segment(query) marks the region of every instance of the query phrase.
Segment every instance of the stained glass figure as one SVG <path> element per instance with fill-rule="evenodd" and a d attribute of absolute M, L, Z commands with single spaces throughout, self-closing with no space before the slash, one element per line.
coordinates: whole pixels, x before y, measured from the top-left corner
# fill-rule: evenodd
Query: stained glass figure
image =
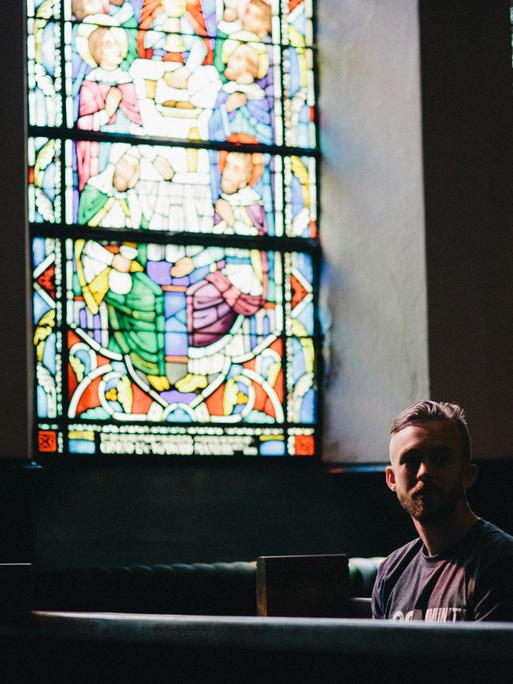
<path fill-rule="evenodd" d="M 81 154 L 83 150 L 79 140 L 67 160 L 75 169 L 73 222 L 93 227 L 126 228 L 198 233 L 252 235 L 274 234 L 276 221 L 274 207 L 281 203 L 280 162 L 261 152 L 248 153 L 220 150 L 209 154 L 207 150 L 142 145 L 136 146 L 123 143 L 87 143 L 89 151 L 94 148 L 95 156 L 85 159 Z"/>
<path fill-rule="evenodd" d="M 319 251 L 317 217 L 314 51 L 311 1 L 301 0 L 31 0 L 27 1 L 29 143 L 28 204 L 32 238 L 36 445 L 38 454 L 238 455 L 266 457 L 314 456 L 317 442 L 317 350 L 320 339 L 316 318 Z"/>
<path fill-rule="evenodd" d="M 274 124 L 275 97 L 274 93 L 272 61 L 270 50 L 263 42 L 252 40 L 248 41 L 246 35 L 236 38 L 232 36 L 223 41 L 220 58 L 220 75 L 222 83 L 215 101 L 215 110 L 210 119 L 209 126 L 209 139 L 214 140 L 225 140 L 234 134 L 245 134 L 251 137 L 255 143 L 271 144 L 275 141 Z"/>
<path fill-rule="evenodd" d="M 77 106 L 76 119 L 76 126 L 83 130 L 143 133 L 141 115 L 135 87 L 126 61 L 128 54 L 130 32 L 117 25 L 108 14 L 96 18 L 97 24 L 85 22 L 74 28 L 74 41 L 78 55 L 75 55 L 75 67 L 73 75 L 73 81 L 79 89 L 73 103 Z"/>
<path fill-rule="evenodd" d="M 212 233 L 247 235 L 267 235 L 281 234 L 281 230 L 275 231 L 275 224 L 281 225 L 281 216 L 276 216 L 276 207 L 281 204 L 281 191 L 279 170 L 281 166 L 281 158 L 273 159 L 270 155 L 260 152 L 246 153 L 222 150 L 213 154 L 212 184 L 215 216 Z M 231 141 L 244 142 L 246 138 L 242 134 L 231 138 Z"/>
<path fill-rule="evenodd" d="M 281 307 L 282 286 L 279 254 L 231 248 L 125 243 L 103 243 L 91 239 L 68 241 L 67 247 L 73 254 L 74 269 L 68 284 L 68 324 L 74 332 L 68 335 L 71 370 L 75 377 L 70 393 L 70 417 L 105 419 L 115 413 L 132 415 L 143 410 L 168 421 L 215 418 L 239 421 L 249 416 L 257 422 L 283 420 L 282 330 L 283 326 Z M 85 368 L 89 369 L 97 379 L 100 365 L 103 373 L 114 372 L 106 402 L 98 395 L 92 405 L 90 388 L 84 404 L 83 390 L 90 385 Z M 257 385 L 268 399 L 255 400 Z M 91 361 L 90 349 L 95 350 L 95 360 Z M 134 395 L 139 401 L 134 411 Z"/>

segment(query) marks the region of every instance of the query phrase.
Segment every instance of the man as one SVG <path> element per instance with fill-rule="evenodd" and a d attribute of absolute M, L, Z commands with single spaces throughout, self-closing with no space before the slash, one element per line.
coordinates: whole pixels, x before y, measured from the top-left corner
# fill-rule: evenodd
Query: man
<path fill-rule="evenodd" d="M 458 405 L 441 402 L 421 401 L 408 408 L 397 417 L 391 428 L 390 455 L 391 463 L 386 470 L 386 483 L 395 492 L 401 505 L 411 517 L 419 538 L 394 551 L 380 566 L 372 597 L 373 617 L 400 620 L 451 621 L 466 620 L 513 620 L 513 538 L 495 526 L 477 517 L 468 505 L 466 491 L 475 483 L 477 468 L 471 461 L 471 442 L 463 410 Z"/>

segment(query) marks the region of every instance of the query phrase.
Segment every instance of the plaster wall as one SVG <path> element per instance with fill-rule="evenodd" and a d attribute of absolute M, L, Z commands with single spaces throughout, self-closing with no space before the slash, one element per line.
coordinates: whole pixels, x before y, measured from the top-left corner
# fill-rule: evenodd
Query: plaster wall
<path fill-rule="evenodd" d="M 412 402 L 429 396 L 428 346 L 423 187 L 418 13 L 416 0 L 319 0 L 318 4 L 322 172 L 321 193 L 321 227 L 326 265 L 323 280 L 323 319 L 327 334 L 324 403 L 324 460 L 354 462 L 387 460 L 387 431 L 394 416 Z"/>

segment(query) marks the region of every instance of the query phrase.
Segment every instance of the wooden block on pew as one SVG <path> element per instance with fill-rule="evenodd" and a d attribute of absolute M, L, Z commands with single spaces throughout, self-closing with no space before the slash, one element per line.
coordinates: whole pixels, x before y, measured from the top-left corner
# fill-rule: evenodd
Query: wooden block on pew
<path fill-rule="evenodd" d="M 346 554 L 330 554 L 324 555 L 277 556 L 261 556 L 257 558 L 257 616 L 313 617 L 340 617 L 343 613 L 343 606 L 350 593 L 348 559 Z"/>
<path fill-rule="evenodd" d="M 11 618 L 21 616 L 32 609 L 33 590 L 32 583 L 32 565 L 29 563 L 0 563 L 0 618 L 7 617 Z"/>

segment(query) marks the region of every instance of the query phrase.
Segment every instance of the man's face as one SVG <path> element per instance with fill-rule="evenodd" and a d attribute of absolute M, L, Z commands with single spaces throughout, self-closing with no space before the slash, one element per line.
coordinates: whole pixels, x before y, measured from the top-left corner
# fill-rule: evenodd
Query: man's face
<path fill-rule="evenodd" d="M 386 480 L 390 489 L 395 492 L 402 507 L 418 522 L 431 522 L 441 520 L 452 513 L 460 502 L 465 499 L 465 490 L 473 484 L 475 477 L 475 466 L 465 463 L 461 454 L 461 439 L 457 424 L 452 421 L 427 421 L 407 426 L 391 436 L 390 447 L 391 466 L 386 469 Z"/>

